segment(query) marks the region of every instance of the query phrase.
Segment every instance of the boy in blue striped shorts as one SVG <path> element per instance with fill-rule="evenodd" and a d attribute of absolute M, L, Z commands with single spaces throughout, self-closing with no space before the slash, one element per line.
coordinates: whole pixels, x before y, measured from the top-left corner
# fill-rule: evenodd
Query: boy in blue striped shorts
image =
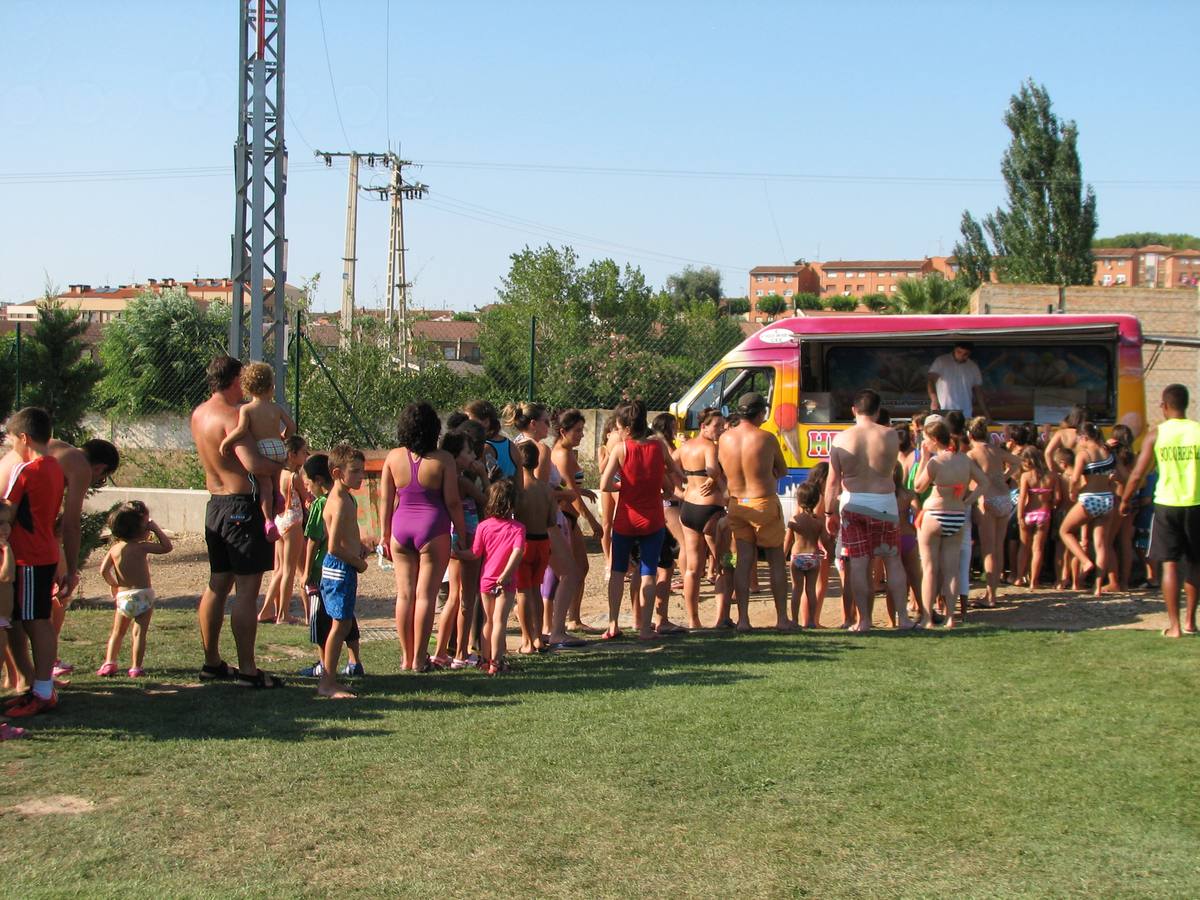
<path fill-rule="evenodd" d="M 323 517 L 324 508 L 333 483 L 329 470 L 327 454 L 319 453 L 309 457 L 303 467 L 306 489 L 315 497 L 309 508 L 304 533 L 306 540 L 304 568 L 305 576 L 304 588 L 309 619 L 310 639 L 317 649 L 317 661 L 299 671 L 302 677 L 319 677 L 323 668 L 321 660 L 324 646 L 333 622 L 321 603 L 320 585 L 324 560 L 327 550 L 327 539 Z M 356 618 L 344 640 L 349 659 L 341 674 L 348 677 L 362 677 L 364 672 L 359 653 L 360 632 Z"/>
<path fill-rule="evenodd" d="M 351 492 L 360 486 L 364 477 L 365 458 L 362 452 L 345 443 L 339 443 L 329 454 L 328 465 L 333 484 L 326 501 L 323 516 L 328 547 L 322 566 L 320 589 L 322 606 L 333 622 L 324 646 L 318 694 L 333 699 L 354 698 L 354 694 L 336 681 L 337 668 L 343 644 L 354 624 L 358 574 L 367 570 L 366 550 L 360 538 L 356 502 Z"/>

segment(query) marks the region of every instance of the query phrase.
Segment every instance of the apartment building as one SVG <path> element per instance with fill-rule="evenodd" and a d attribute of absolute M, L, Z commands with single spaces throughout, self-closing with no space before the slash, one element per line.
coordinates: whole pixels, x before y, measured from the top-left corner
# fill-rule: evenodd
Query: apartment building
<path fill-rule="evenodd" d="M 859 297 L 869 294 L 894 294 L 900 281 L 907 278 L 920 278 L 936 272 L 953 279 L 958 271 L 955 257 L 938 256 L 914 260 L 835 260 L 811 263 L 803 261 L 791 266 L 757 266 L 750 271 L 748 293 L 751 321 L 764 321 L 770 317 L 758 311 L 757 301 L 768 294 L 778 294 L 789 300 L 797 293 L 812 293 L 827 298 L 838 295 Z"/>
<path fill-rule="evenodd" d="M 1094 285 L 1105 287 L 1119 287 L 1176 288 L 1200 285 L 1200 250 L 1177 250 L 1163 245 L 1154 244 L 1138 248 L 1104 248 L 1094 250 L 1095 264 Z"/>
<path fill-rule="evenodd" d="M 53 298 L 67 308 L 76 310 L 79 317 L 90 324 L 104 325 L 121 315 L 133 299 L 145 293 L 160 293 L 168 289 L 181 289 L 201 306 L 214 302 L 230 303 L 233 292 L 233 280 L 228 278 L 197 278 L 193 280 L 177 280 L 170 277 L 134 284 L 96 287 L 86 284 L 73 284 Z M 46 298 L 41 297 L 21 303 L 8 305 L 4 309 L 5 319 L 10 322 L 32 323 L 36 321 L 38 307 L 46 303 Z M 284 292 L 288 300 L 297 301 L 303 294 L 299 288 L 286 283 Z M 269 288 L 274 284 L 268 278 L 265 285 Z"/>

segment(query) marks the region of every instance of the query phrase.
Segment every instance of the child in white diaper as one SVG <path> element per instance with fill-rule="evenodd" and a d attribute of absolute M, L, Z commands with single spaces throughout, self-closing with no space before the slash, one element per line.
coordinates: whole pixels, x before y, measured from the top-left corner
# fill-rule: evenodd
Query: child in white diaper
<path fill-rule="evenodd" d="M 148 554 L 162 554 L 172 551 L 172 542 L 150 518 L 145 504 L 140 501 L 129 501 L 119 505 L 110 515 L 108 523 L 113 542 L 101 565 L 101 577 L 109 584 L 116 607 L 113 628 L 108 642 L 105 661 L 95 674 L 105 677 L 117 674 L 121 644 L 131 622 L 134 626 L 132 644 L 132 664 L 127 673 L 131 678 L 143 676 L 146 635 L 156 595 L 151 587 Z"/>

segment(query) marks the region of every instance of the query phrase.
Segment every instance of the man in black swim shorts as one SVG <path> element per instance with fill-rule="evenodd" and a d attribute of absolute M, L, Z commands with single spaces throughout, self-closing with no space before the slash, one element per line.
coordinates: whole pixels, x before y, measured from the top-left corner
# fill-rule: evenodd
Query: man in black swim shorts
<path fill-rule="evenodd" d="M 206 477 L 206 487 L 212 495 L 206 511 L 205 535 L 210 565 L 210 579 L 200 601 L 199 614 L 201 637 L 205 658 L 200 674 L 202 680 L 235 679 L 249 687 L 277 687 L 283 682 L 258 669 L 253 654 L 257 625 L 257 601 L 263 574 L 274 567 L 274 555 L 271 543 L 267 540 L 263 515 L 257 499 L 256 484 L 270 485 L 271 467 L 278 465 L 260 456 L 250 439 L 235 446 L 233 456 L 220 454 L 220 443 L 237 425 L 239 405 L 243 398 L 240 382 L 241 362 L 228 356 L 218 356 L 206 369 L 211 397 L 196 408 L 191 417 L 191 431 Z M 230 622 L 238 654 L 238 668 L 232 668 L 220 657 L 219 642 L 226 602 L 232 589 L 234 593 Z"/>

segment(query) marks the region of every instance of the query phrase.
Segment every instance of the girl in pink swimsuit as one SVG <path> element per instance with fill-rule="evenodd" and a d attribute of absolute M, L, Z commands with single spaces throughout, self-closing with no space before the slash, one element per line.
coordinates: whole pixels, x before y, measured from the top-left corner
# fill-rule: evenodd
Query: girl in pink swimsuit
<path fill-rule="evenodd" d="M 1027 446 L 1021 451 L 1022 473 L 1020 477 L 1017 509 L 1021 548 L 1018 564 L 1018 585 L 1028 585 L 1031 591 L 1037 589 L 1038 576 L 1042 569 L 1046 541 L 1050 528 L 1052 514 L 1061 501 L 1060 492 L 1060 479 L 1051 473 L 1047 467 L 1042 451 L 1035 446 Z M 1027 576 L 1026 565 L 1030 565 Z"/>
<path fill-rule="evenodd" d="M 391 537 L 384 545 L 384 554 L 394 562 L 397 590 L 396 623 L 405 669 L 428 671 L 431 667 L 427 644 L 432 630 L 438 590 L 452 552 L 450 537 L 451 522 L 458 534 L 467 534 L 454 459 L 446 451 L 436 449 L 442 423 L 428 402 L 406 405 L 400 416 L 397 431 L 399 446 L 390 451 L 384 463 L 380 489 L 380 533 Z M 469 546 L 452 550 L 461 559 L 473 559 Z"/>

